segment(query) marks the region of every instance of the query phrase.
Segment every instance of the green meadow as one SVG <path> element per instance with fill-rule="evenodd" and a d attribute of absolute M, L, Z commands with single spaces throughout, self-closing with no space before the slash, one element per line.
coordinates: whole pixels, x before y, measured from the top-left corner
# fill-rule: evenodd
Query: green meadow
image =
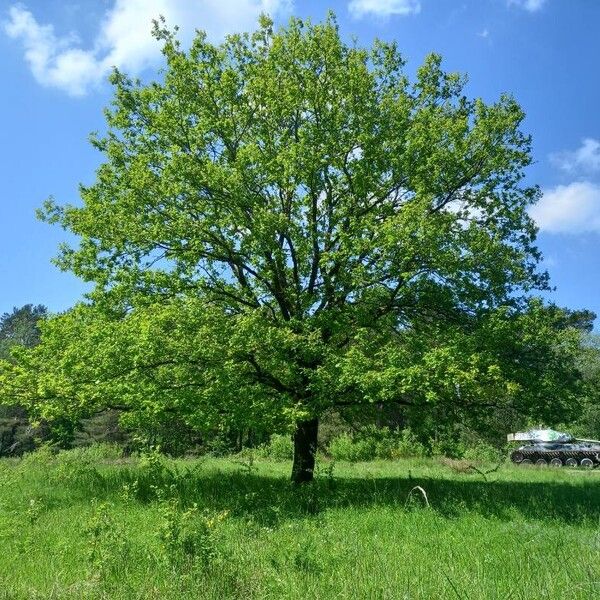
<path fill-rule="evenodd" d="M 0 599 L 122 599 L 248 598 L 499 599 L 562 598 L 571 600 L 600 598 L 600 472 L 489 466 L 447 460 L 423 459 L 355 463 L 319 462 L 314 483 L 294 488 L 289 482 L 290 463 L 244 457 L 171 460 L 154 455 L 123 459 L 113 448 L 101 446 L 52 454 L 43 450 L 20 459 L 0 461 Z"/>

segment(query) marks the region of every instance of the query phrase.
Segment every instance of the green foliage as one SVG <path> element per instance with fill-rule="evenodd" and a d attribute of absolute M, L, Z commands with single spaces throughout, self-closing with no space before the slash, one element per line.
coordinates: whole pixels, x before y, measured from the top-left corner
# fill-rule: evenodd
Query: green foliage
<path fill-rule="evenodd" d="M 322 24 L 294 19 L 277 31 L 266 18 L 255 33 L 231 36 L 217 46 L 199 32 L 186 53 L 171 32 L 158 23 L 154 35 L 162 42 L 166 65 L 162 80 L 146 84 L 114 71 L 114 100 L 106 112 L 108 133 L 91 141 L 104 158 L 93 184 L 81 187 L 82 204 L 62 206 L 47 201 L 39 216 L 74 233 L 78 245 L 62 248 L 56 263 L 95 285 L 89 303 L 42 324 L 43 343 L 33 350 L 14 352 L 15 364 L 0 363 L 0 402 L 18 401 L 51 423 L 81 419 L 107 408 L 123 411 L 124 424 L 144 442 L 178 454 L 194 436 L 221 430 L 283 431 L 339 406 L 393 403 L 405 407 L 407 424 L 415 430 L 436 407 L 447 420 L 466 420 L 474 428 L 494 405 L 553 422 L 569 418 L 580 381 L 572 360 L 579 337 L 563 316 L 528 298 L 534 290 L 547 288 L 547 275 L 537 270 L 536 228 L 527 211 L 540 195 L 539 188 L 525 185 L 525 169 L 531 162 L 531 140 L 520 128 L 525 114 L 509 94 L 490 104 L 465 96 L 465 77 L 443 71 L 439 55 L 428 55 L 411 83 L 396 44 L 377 41 L 368 49 L 345 43 L 331 14 Z M 361 457 L 379 452 L 363 439 L 355 450 Z M 313 472 L 305 456 L 297 478 Z M 572 315 L 572 322 L 588 321 L 588 315 Z"/>
<path fill-rule="evenodd" d="M 588 439 L 600 439 L 600 406 L 595 403 L 584 403 L 581 408 L 581 414 L 574 423 L 565 425 L 564 429 L 567 430 L 577 437 Z"/>
<path fill-rule="evenodd" d="M 158 535 L 161 543 L 162 554 L 169 563 L 180 569 L 186 567 L 207 567 L 218 555 L 214 537 L 214 531 L 218 524 L 227 517 L 228 511 L 222 511 L 214 514 L 207 510 L 200 512 L 197 503 L 186 509 L 181 506 L 179 500 L 174 498 L 161 502 L 159 510 L 161 521 Z"/>
<path fill-rule="evenodd" d="M 328 450 L 329 454 L 336 460 L 356 461 L 372 459 L 374 456 L 367 445 L 365 452 L 365 445 L 359 442 L 355 442 L 351 436 L 347 434 L 342 434 L 338 437 L 333 439 L 330 443 Z"/>
<path fill-rule="evenodd" d="M 351 434 L 343 433 L 331 440 L 328 447 L 328 453 L 333 459 L 353 462 L 377 460 L 395 460 L 405 458 L 422 458 L 429 455 L 442 456 L 476 462 L 500 462 L 506 455 L 505 449 L 496 447 L 480 438 L 472 432 L 457 429 L 452 436 L 449 430 L 447 436 L 435 439 L 431 438 L 425 442 L 418 437 L 409 427 L 402 430 L 391 430 L 386 427 L 367 426 Z"/>
<path fill-rule="evenodd" d="M 259 448 L 259 454 L 264 457 L 277 461 L 282 461 L 291 460 L 293 457 L 293 443 L 290 435 L 272 434 L 268 443 Z"/>
<path fill-rule="evenodd" d="M 423 457 L 428 454 L 427 448 L 408 427 L 400 432 L 400 436 L 391 436 L 388 441 L 380 443 L 380 448 L 379 453 L 380 457 L 385 459 L 389 458 L 394 459 L 398 458 L 417 457 Z"/>
<path fill-rule="evenodd" d="M 131 448 L 133 442 L 129 433 L 125 431 L 120 422 L 120 415 L 119 411 L 111 410 L 105 410 L 86 418 L 80 420 L 73 438 L 73 445 L 77 447 L 82 446 L 88 446 L 106 444 L 117 444 L 123 447 Z"/>
<path fill-rule="evenodd" d="M 411 431 L 407 428 L 401 431 L 393 431 L 387 428 L 366 427 L 355 435 L 344 433 L 332 440 L 329 445 L 328 452 L 336 460 L 343 460 L 353 462 L 380 459 L 393 459 L 413 457 L 424 457 L 427 453 L 427 449 Z"/>
<path fill-rule="evenodd" d="M 171 490 L 173 486 L 178 478 L 178 473 L 176 469 L 169 466 L 167 459 L 161 454 L 157 448 L 155 448 L 142 454 L 139 461 L 139 467 L 137 476 L 132 484 L 138 500 L 147 501 L 163 498 L 167 491 Z"/>
<path fill-rule="evenodd" d="M 24 408 L 19 406 L 0 406 L 0 456 L 18 456 L 26 452 L 31 452 L 35 447 L 35 429 L 27 418 L 27 414 Z"/>
<path fill-rule="evenodd" d="M 237 457 L 234 463 L 240 466 L 242 471 L 248 475 L 252 475 L 256 471 L 255 458 L 255 453 L 253 449 L 245 449 L 236 455 Z"/>
<path fill-rule="evenodd" d="M 287 480 L 287 465 L 261 460 L 250 478 L 225 459 L 192 460 L 164 459 L 167 470 L 180 474 L 149 502 L 132 497 L 123 501 L 122 486 L 144 476 L 148 469 L 132 458 L 109 464 L 102 458 L 89 465 L 102 475 L 85 490 L 73 479 L 56 486 L 54 472 L 61 469 L 63 451 L 53 454 L 44 450 L 39 458 L 0 460 L 0 535 L 4 552 L 0 553 L 0 596 L 16 600 L 51 598 L 86 600 L 157 598 L 162 600 L 290 598 L 404 598 L 446 598 L 459 597 L 481 599 L 546 597 L 586 600 L 594 596 L 600 571 L 597 562 L 597 518 L 599 507 L 597 473 L 577 470 L 522 469 L 506 464 L 485 479 L 474 470 L 460 472 L 452 465 L 429 459 L 400 459 L 369 464 L 337 463 L 334 486 L 320 470 L 312 485 L 295 490 Z M 523 548 L 527 548 L 527 578 L 523 574 Z M 429 507 L 424 502 L 416 485 L 426 491 Z"/>
<path fill-rule="evenodd" d="M 550 305 L 547 310 L 557 319 L 557 327 L 564 329 L 573 328 L 590 335 L 594 327 L 594 322 L 597 316 L 593 311 L 586 309 L 576 310 L 560 308 L 554 305 Z"/>
<path fill-rule="evenodd" d="M 499 462 L 505 459 L 507 453 L 493 446 L 482 441 L 481 441 L 465 449 L 462 455 L 464 459 L 477 462 Z"/>
<path fill-rule="evenodd" d="M 26 471 L 30 467 L 48 467 L 55 463 L 57 451 L 49 445 L 46 444 L 41 446 L 34 451 L 28 453 L 23 456 L 19 464 L 22 469 Z"/>
<path fill-rule="evenodd" d="M 600 338 L 598 334 L 591 333 L 584 337 L 581 351 L 578 356 L 578 366 L 583 373 L 584 391 L 580 399 L 576 417 L 574 423 L 564 425 L 564 429 L 569 430 L 580 437 L 591 439 L 600 439 Z"/>
<path fill-rule="evenodd" d="M 40 339 L 39 320 L 47 318 L 47 308 L 42 305 L 35 306 L 31 304 L 27 304 L 20 308 L 14 308 L 12 313 L 4 313 L 0 318 L 0 359 L 5 359 L 10 360 L 11 356 L 11 349 L 16 346 L 27 347 L 32 347 L 38 344 Z"/>
<path fill-rule="evenodd" d="M 89 567 L 89 578 L 104 580 L 114 575 L 130 557 L 131 551 L 124 528 L 112 517 L 111 513 L 115 508 L 107 503 L 100 503 L 92 498 L 92 512 L 88 520 L 85 524 L 82 532 L 86 539 L 87 551 L 86 559 Z"/>
<path fill-rule="evenodd" d="M 99 442 L 88 446 L 76 448 L 60 452 L 57 457 L 59 461 L 84 462 L 98 463 L 103 461 L 111 463 L 123 458 L 123 447 L 116 443 L 104 442 Z"/>
<path fill-rule="evenodd" d="M 42 499 L 31 498 L 26 512 L 27 518 L 30 525 L 34 525 L 40 518 L 45 508 Z"/>
<path fill-rule="evenodd" d="M 20 308 L 14 308 L 12 313 L 5 313 L 0 318 L 0 360 L 13 361 L 12 354 L 12 349 L 16 347 L 25 347 L 30 348 L 38 344 L 40 339 L 39 321 L 47 317 L 47 308 L 42 305 L 28 304 Z M 34 449 L 36 431 L 27 418 L 27 414 L 23 407 L 14 405 L 16 399 L 5 398 L 4 401 L 7 406 L 0 406 L 0 456 L 17 456 Z"/>

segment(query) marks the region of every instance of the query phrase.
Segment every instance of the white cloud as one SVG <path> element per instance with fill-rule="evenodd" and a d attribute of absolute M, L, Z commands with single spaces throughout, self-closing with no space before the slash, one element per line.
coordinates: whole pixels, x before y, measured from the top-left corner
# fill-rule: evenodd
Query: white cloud
<path fill-rule="evenodd" d="M 553 164 L 559 168 L 569 173 L 582 172 L 591 172 L 600 170 L 600 141 L 592 138 L 587 138 L 582 141 L 581 147 L 574 151 L 568 151 L 557 153 L 550 155 L 550 159 Z"/>
<path fill-rule="evenodd" d="M 388 17 L 394 15 L 399 15 L 403 16 L 420 13 L 421 7 L 420 0 L 351 0 L 348 6 L 349 11 L 354 18 L 361 18 L 369 14 L 381 17 Z"/>
<path fill-rule="evenodd" d="M 508 5 L 515 5 L 526 10 L 530 12 L 535 12 L 541 9 L 546 2 L 546 0 L 508 0 Z"/>
<path fill-rule="evenodd" d="M 483 29 L 483 30 L 477 33 L 477 37 L 478 36 L 485 39 L 488 38 L 489 38 L 489 30 L 486 28 Z"/>
<path fill-rule="evenodd" d="M 95 40 L 88 49 L 80 48 L 76 35 L 58 36 L 51 24 L 40 24 L 23 4 L 15 4 L 8 11 L 8 20 L 3 25 L 4 31 L 10 38 L 21 41 L 25 52 L 25 58 L 36 80 L 43 85 L 61 89 L 74 96 L 84 95 L 90 88 L 103 80 L 112 67 L 116 66 L 132 74 L 137 74 L 160 60 L 160 46 L 150 34 L 153 20 L 160 15 L 164 16 L 169 26 L 178 25 L 180 29 L 180 39 L 185 42 L 191 39 L 195 29 L 204 29 L 212 39 L 221 39 L 226 33 L 255 29 L 260 12 L 272 14 L 287 11 L 291 6 L 291 0 L 237 0 L 233 2 L 226 0 L 115 0 L 113 6 L 106 12 Z"/>
<path fill-rule="evenodd" d="M 563 185 L 544 191 L 541 201 L 530 209 L 530 216 L 535 220 L 541 231 L 553 233 L 569 233 L 600 232 L 600 185 L 585 181 Z"/>

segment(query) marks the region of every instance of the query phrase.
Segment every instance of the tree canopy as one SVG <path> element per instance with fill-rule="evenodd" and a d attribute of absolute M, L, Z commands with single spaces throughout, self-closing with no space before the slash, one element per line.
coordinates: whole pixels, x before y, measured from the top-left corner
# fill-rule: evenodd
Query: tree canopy
<path fill-rule="evenodd" d="M 540 304 L 528 299 L 532 291 L 547 287 L 547 275 L 539 270 L 535 227 L 526 210 L 540 197 L 539 188 L 524 183 L 524 170 L 531 161 L 531 139 L 520 130 L 524 113 L 509 94 L 490 104 L 464 95 L 465 77 L 443 71 L 439 55 L 429 55 L 411 82 L 396 44 L 377 41 L 368 49 L 343 42 L 333 17 L 318 25 L 295 18 L 277 32 L 265 17 L 255 33 L 230 36 L 217 46 L 198 33 L 188 52 L 180 48 L 174 33 L 157 23 L 154 34 L 163 42 L 166 64 L 161 81 L 143 83 L 114 71 L 115 98 L 106 113 L 108 132 L 91 140 L 105 158 L 92 185 L 81 187 L 82 204 L 63 206 L 47 201 L 41 216 L 79 236 L 79 245 L 63 248 L 56 262 L 96 286 L 89 304 L 44 324 L 44 341 L 1 381 L 47 413 L 77 414 L 92 407 L 119 405 L 141 420 L 175 412 L 202 429 L 227 419 L 295 427 L 294 481 L 312 478 L 318 418 L 330 406 L 356 403 L 397 402 L 413 408 L 416 419 L 422 408 L 442 401 L 462 412 L 505 402 L 524 412 L 543 411 L 553 419 L 566 409 L 573 380 L 566 367 L 575 343 Z"/>
<path fill-rule="evenodd" d="M 42 305 L 27 304 L 19 308 L 14 307 L 12 312 L 3 314 L 0 318 L 0 362 L 5 361 L 13 365 L 15 360 L 12 353 L 18 348 L 32 348 L 40 342 L 40 332 L 39 323 L 47 317 L 47 308 Z M 0 456 L 11 455 L 33 449 L 34 445 L 33 433 L 27 418 L 25 408 L 17 404 L 17 399 L 0 391 Z"/>
<path fill-rule="evenodd" d="M 15 346 L 19 346 L 32 347 L 39 343 L 40 337 L 38 322 L 47 316 L 47 308 L 42 305 L 35 306 L 31 304 L 27 304 L 19 308 L 15 307 L 11 313 L 4 313 L 0 318 L 0 359 L 10 359 L 10 349 Z"/>

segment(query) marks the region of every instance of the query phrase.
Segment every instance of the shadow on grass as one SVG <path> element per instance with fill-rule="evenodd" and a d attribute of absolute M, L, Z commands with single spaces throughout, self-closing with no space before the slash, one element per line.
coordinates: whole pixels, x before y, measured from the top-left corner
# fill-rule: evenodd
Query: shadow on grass
<path fill-rule="evenodd" d="M 469 511 L 484 516 L 507 520 L 520 516 L 529 519 L 577 524 L 600 518 L 600 479 L 591 478 L 569 481 L 485 481 L 468 476 L 426 477 L 360 477 L 321 478 L 309 485 L 294 487 L 283 476 L 268 476 L 255 473 L 208 471 L 200 469 L 178 471 L 165 468 L 156 472 L 146 473 L 138 468 L 122 467 L 108 470 L 74 486 L 72 500 L 76 502 L 91 498 L 118 498 L 124 489 L 134 490 L 136 502 L 151 502 L 166 494 L 177 497 L 184 505 L 194 503 L 213 510 L 229 510 L 232 515 L 250 519 L 258 523 L 273 526 L 282 521 L 316 515 L 326 510 L 337 508 L 407 507 L 407 498 L 411 489 L 418 485 L 426 491 L 432 511 L 448 518 L 455 518 Z"/>

